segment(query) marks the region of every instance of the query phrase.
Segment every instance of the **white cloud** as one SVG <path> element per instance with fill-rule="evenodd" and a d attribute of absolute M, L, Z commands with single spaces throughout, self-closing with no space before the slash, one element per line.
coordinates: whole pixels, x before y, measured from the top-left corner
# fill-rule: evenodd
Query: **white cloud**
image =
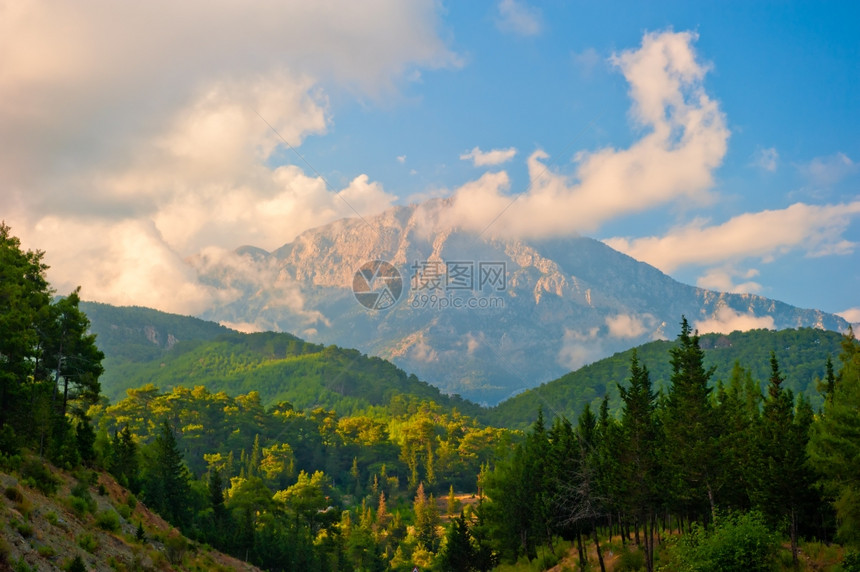
<path fill-rule="evenodd" d="M 853 161 L 846 155 L 840 152 L 834 155 L 825 157 L 818 157 L 806 164 L 799 166 L 800 171 L 814 184 L 825 186 L 829 186 L 835 184 L 852 175 L 860 171 L 860 164 Z"/>
<path fill-rule="evenodd" d="M 497 4 L 499 14 L 496 22 L 499 29 L 504 32 L 522 36 L 531 36 L 538 35 L 542 29 L 541 11 L 518 0 L 502 0 Z"/>
<path fill-rule="evenodd" d="M 559 352 L 557 358 L 558 363 L 572 371 L 576 370 L 605 356 L 602 339 L 598 336 L 599 328 L 593 328 L 586 332 L 581 332 L 565 328 Z"/>
<path fill-rule="evenodd" d="M 722 292 L 737 293 L 756 293 L 762 291 L 762 285 L 754 281 L 750 280 L 759 274 L 758 270 L 754 269 L 750 269 L 746 271 L 740 271 L 730 265 L 707 269 L 705 274 L 698 278 L 697 283 L 698 287 Z M 735 279 L 746 280 L 745 282 L 739 282 Z"/>
<path fill-rule="evenodd" d="M 406 160 L 406 155 L 400 155 L 402 156 L 397 156 L 397 161 L 401 164 L 405 164 Z"/>
<path fill-rule="evenodd" d="M 808 257 L 851 253 L 857 244 L 846 240 L 842 236 L 853 217 L 860 213 L 860 200 L 850 203 L 819 206 L 796 203 L 785 209 L 742 214 L 720 225 L 708 226 L 706 220 L 696 220 L 685 226 L 674 229 L 662 237 L 654 236 L 634 239 L 614 238 L 603 240 L 606 244 L 637 259 L 648 263 L 668 273 L 686 265 L 709 265 L 755 257 L 767 260 L 774 256 L 794 250 L 804 251 Z"/>
<path fill-rule="evenodd" d="M 711 333 L 719 333 L 728 334 L 734 331 L 745 331 L 755 329 L 766 329 L 771 330 L 775 329 L 773 316 L 765 316 L 759 317 L 749 314 L 742 314 L 726 306 L 721 306 L 717 311 L 714 316 L 695 322 L 694 327 L 700 334 Z"/>
<path fill-rule="evenodd" d="M 201 249 L 251 243 L 272 249 L 309 227 L 356 213 L 371 214 L 389 206 L 394 198 L 364 175 L 358 176 L 338 193 L 296 167 L 272 168 L 266 161 L 282 143 L 267 122 L 293 147 L 309 136 L 326 132 L 331 120 L 326 89 L 349 89 L 375 101 L 420 67 L 458 66 L 460 62 L 439 37 L 439 5 L 431 0 L 404 3 L 394 0 L 374 0 L 370 3 L 284 2 L 253 7 L 222 1 L 115 3 L 87 0 L 71 5 L 37 1 L 0 4 L 0 51 L 3 55 L 3 72 L 0 76 L 0 140 L 13 142 L 0 155 L 4 184 L 0 207 L 5 219 L 28 246 L 48 251 L 49 277 L 62 290 L 81 283 L 84 297 L 118 303 L 137 303 L 179 312 L 197 312 L 220 294 L 199 283 L 184 257 Z"/>
<path fill-rule="evenodd" d="M 617 338 L 637 338 L 654 329 L 656 322 L 654 315 L 646 314 L 640 316 L 632 315 L 619 314 L 615 316 L 607 316 L 605 322 L 609 330 L 610 336 Z"/>
<path fill-rule="evenodd" d="M 474 166 L 478 167 L 485 166 L 495 166 L 506 162 L 512 159 L 518 151 L 513 147 L 505 149 L 495 149 L 488 151 L 482 151 L 479 147 L 475 147 L 470 151 L 459 156 L 461 160 L 468 160 L 472 161 Z"/>
<path fill-rule="evenodd" d="M 695 34 L 664 32 L 645 35 L 640 49 L 623 52 L 611 59 L 629 82 L 633 103 L 631 117 L 647 131 L 642 137 L 627 149 L 606 148 L 592 153 L 582 153 L 575 176 L 569 177 L 556 173 L 545 162 L 547 155 L 538 150 L 528 158 L 530 187 L 528 192 L 512 198 L 498 193 L 507 186 L 507 176 L 498 175 L 492 180 L 482 177 L 483 184 L 470 183 L 458 191 L 453 198 L 452 222 L 481 232 L 503 210 L 508 209 L 491 228 L 491 233 L 520 237 L 536 237 L 594 231 L 604 222 L 619 215 L 640 211 L 681 199 L 698 203 L 710 201 L 708 191 L 713 183 L 712 173 L 722 162 L 729 133 L 718 105 L 705 94 L 702 83 L 707 68 L 698 62 L 692 47 Z"/>
<path fill-rule="evenodd" d="M 847 321 L 855 325 L 860 324 L 860 307 L 854 307 L 836 313 Z"/>
<path fill-rule="evenodd" d="M 760 149 L 755 153 L 753 159 L 753 165 L 754 165 L 769 172 L 774 172 L 777 170 L 779 157 L 778 151 L 773 147 Z"/>

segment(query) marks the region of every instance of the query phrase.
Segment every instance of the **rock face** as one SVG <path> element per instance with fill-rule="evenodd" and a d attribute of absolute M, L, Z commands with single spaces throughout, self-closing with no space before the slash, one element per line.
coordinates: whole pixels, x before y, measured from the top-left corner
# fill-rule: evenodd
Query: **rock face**
<path fill-rule="evenodd" d="M 288 331 L 314 342 L 334 343 L 384 357 L 446 391 L 491 405 L 511 395 L 603 357 L 653 339 L 675 337 L 682 314 L 694 325 L 717 321 L 774 329 L 805 326 L 837 330 L 848 328 L 844 319 L 815 310 L 805 310 L 758 296 L 715 292 L 681 284 L 649 265 L 637 261 L 593 239 L 578 237 L 536 241 L 499 239 L 444 227 L 434 223 L 445 203 L 440 201 L 419 206 L 394 208 L 374 218 L 340 220 L 306 232 L 272 253 L 246 246 L 221 259 L 198 257 L 192 261 L 204 281 L 225 293 L 224 302 L 200 316 L 234 326 Z M 355 297 L 354 288 L 387 294 L 396 290 L 389 276 L 373 273 L 375 260 L 388 262 L 400 272 L 403 290 L 395 305 L 379 302 L 380 309 L 367 309 L 367 297 Z"/>

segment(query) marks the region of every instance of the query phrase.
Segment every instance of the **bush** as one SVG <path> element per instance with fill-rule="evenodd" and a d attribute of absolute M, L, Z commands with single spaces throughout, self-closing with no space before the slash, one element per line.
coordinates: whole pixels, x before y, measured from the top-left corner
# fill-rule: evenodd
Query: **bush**
<path fill-rule="evenodd" d="M 115 511 L 109 509 L 99 512 L 96 516 L 96 525 L 102 529 L 111 532 L 116 532 L 120 526 L 119 517 Z"/>
<path fill-rule="evenodd" d="M 699 525 L 694 525 L 692 532 L 682 538 L 675 549 L 680 569 L 699 572 L 731 572 L 762 571 L 771 570 L 774 566 L 780 544 L 778 536 L 768 527 L 762 514 L 756 511 L 719 517 L 711 528 L 707 530 Z"/>
<path fill-rule="evenodd" d="M 846 572 L 860 572 L 860 554 L 856 553 L 847 553 L 844 558 L 842 565 L 843 570 Z"/>
<path fill-rule="evenodd" d="M 126 505 L 120 505 L 118 506 L 117 510 L 119 514 L 122 518 L 127 520 L 130 518 L 132 510 Z"/>
<path fill-rule="evenodd" d="M 136 509 L 137 504 L 137 500 L 134 494 L 129 493 L 127 498 L 126 501 L 126 505 L 132 510 Z"/>
<path fill-rule="evenodd" d="M 50 524 L 54 526 L 58 526 L 59 522 L 59 521 L 58 517 L 56 513 L 52 511 L 49 512 L 45 514 L 45 518 Z"/>
<path fill-rule="evenodd" d="M 18 488 L 14 486 L 6 487 L 4 494 L 7 499 L 16 503 L 22 503 L 24 498 L 23 493 Z"/>
<path fill-rule="evenodd" d="M 95 512 L 97 505 L 95 501 L 92 497 L 89 491 L 89 486 L 85 480 L 79 480 L 71 490 L 71 496 L 69 500 L 72 509 L 81 517 L 88 512 Z"/>
<path fill-rule="evenodd" d="M 38 554 L 44 558 L 49 559 L 53 558 L 56 554 L 53 548 L 47 545 L 42 545 L 37 548 Z"/>
<path fill-rule="evenodd" d="M 97 539 L 92 535 L 88 533 L 84 533 L 79 536 L 77 540 L 79 546 L 88 552 L 93 553 L 97 550 L 98 546 Z"/>
<path fill-rule="evenodd" d="M 13 529 L 14 529 L 25 538 L 30 538 L 33 534 L 33 528 L 29 523 L 21 522 L 17 520 L 12 520 L 10 523 Z"/>
<path fill-rule="evenodd" d="M 637 571 L 645 568 L 645 556 L 643 552 L 639 550 L 630 550 L 625 547 L 619 553 L 619 558 L 615 568 L 616 571 Z"/>
<path fill-rule="evenodd" d="M 41 461 L 34 459 L 30 459 L 24 463 L 21 469 L 21 473 L 23 478 L 30 480 L 37 489 L 46 495 L 51 495 L 55 493 L 59 486 L 60 482 L 45 466 Z"/>
<path fill-rule="evenodd" d="M 65 567 L 66 572 L 86 572 L 87 570 L 86 566 L 83 560 L 80 555 L 76 555 L 74 559 L 72 559 Z"/>
<path fill-rule="evenodd" d="M 170 533 L 165 541 L 165 545 L 169 562 L 175 565 L 180 564 L 185 553 L 188 549 L 188 544 L 186 538 L 174 530 Z"/>

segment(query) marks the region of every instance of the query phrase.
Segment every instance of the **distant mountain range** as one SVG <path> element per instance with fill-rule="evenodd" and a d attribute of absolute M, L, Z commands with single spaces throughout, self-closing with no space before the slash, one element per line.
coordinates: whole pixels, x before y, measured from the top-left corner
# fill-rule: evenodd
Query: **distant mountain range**
<path fill-rule="evenodd" d="M 272 252 L 245 246 L 226 256 L 200 255 L 191 261 L 206 284 L 232 294 L 228 300 L 202 313 L 200 317 L 242 329 L 288 331 L 315 343 L 336 344 L 385 358 L 447 392 L 490 405 L 604 357 L 653 340 L 675 338 L 682 314 L 694 325 L 739 323 L 770 329 L 809 327 L 841 331 L 849 326 L 842 318 L 816 310 L 803 309 L 755 295 L 721 293 L 681 284 L 650 265 L 635 260 L 598 241 L 583 237 L 527 241 L 480 236 L 438 224 L 447 203 L 440 200 L 409 207 L 398 207 L 371 218 L 342 220 L 301 233 L 294 241 Z"/>

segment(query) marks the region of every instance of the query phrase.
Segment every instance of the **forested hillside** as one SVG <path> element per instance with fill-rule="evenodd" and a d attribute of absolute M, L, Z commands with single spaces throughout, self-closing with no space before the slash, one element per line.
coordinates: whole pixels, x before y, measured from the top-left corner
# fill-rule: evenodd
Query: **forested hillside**
<path fill-rule="evenodd" d="M 736 363 L 742 364 L 754 381 L 764 390 L 770 373 L 769 358 L 771 352 L 775 352 L 785 379 L 785 387 L 797 394 L 802 394 L 816 410 L 823 404 L 823 398 L 816 386 L 816 381 L 825 378 L 828 356 L 833 360 L 839 353 L 842 336 L 836 332 L 811 328 L 776 330 L 737 331 L 730 334 L 706 334 L 699 337 L 706 367 L 715 369 L 710 381 L 713 385 L 729 383 Z M 669 387 L 672 370 L 666 355 L 677 341 L 654 341 L 601 360 L 504 401 L 481 417 L 489 424 L 523 429 L 535 421 L 538 408 L 542 407 L 549 419 L 559 416 L 576 419 L 587 403 L 595 410 L 605 395 L 609 396 L 609 410 L 617 416 L 622 404 L 618 383 L 627 375 L 631 358 L 635 350 L 640 362 L 649 368 L 655 390 L 662 391 Z"/>

